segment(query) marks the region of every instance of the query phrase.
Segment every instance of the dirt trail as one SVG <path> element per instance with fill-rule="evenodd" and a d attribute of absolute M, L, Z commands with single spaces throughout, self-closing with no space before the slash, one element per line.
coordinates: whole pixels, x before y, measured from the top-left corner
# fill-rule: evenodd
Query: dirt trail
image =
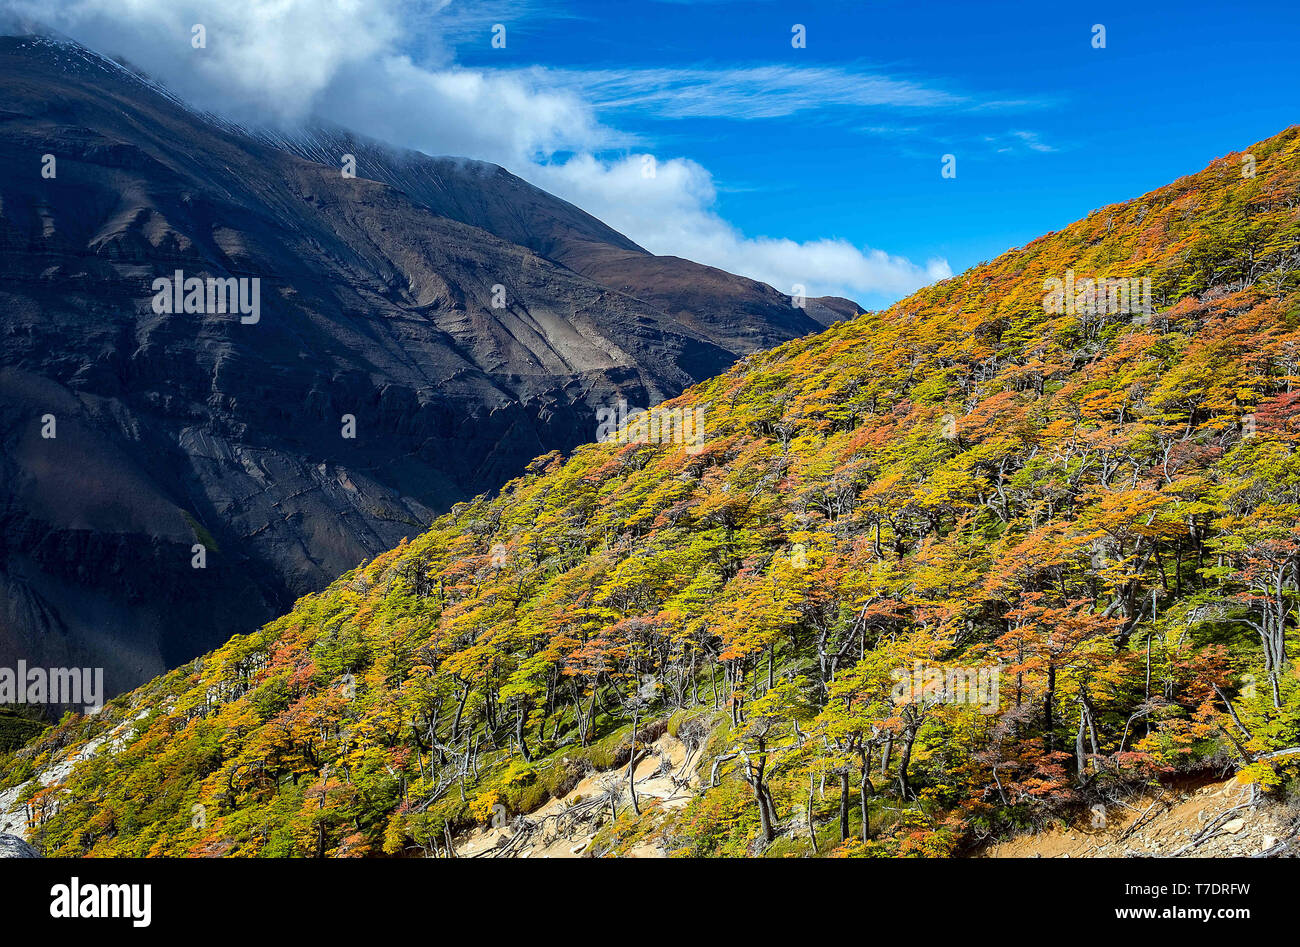
<path fill-rule="evenodd" d="M 507 825 L 479 828 L 456 840 L 456 852 L 459 857 L 579 858 L 589 856 L 591 844 L 600 829 L 610 821 L 610 797 L 621 814 L 630 804 L 625 767 L 591 773 L 562 798 L 553 798 L 534 811 L 511 820 Z M 655 802 L 667 810 L 686 807 L 699 784 L 693 771 L 696 760 L 681 741 L 665 733 L 647 747 L 648 751 L 635 767 L 633 779 L 638 798 L 644 806 Z M 653 844 L 639 845 L 626 853 L 627 857 L 665 857 L 666 853 Z"/>
<path fill-rule="evenodd" d="M 994 844 L 983 850 L 977 857 L 1014 858 L 1145 857 L 1256 857 L 1264 855 L 1293 856 L 1300 854 L 1300 812 L 1278 803 L 1258 801 L 1256 791 L 1234 778 L 1188 788 L 1167 788 L 1105 807 L 1097 807 L 1078 825 L 1052 828 Z"/>

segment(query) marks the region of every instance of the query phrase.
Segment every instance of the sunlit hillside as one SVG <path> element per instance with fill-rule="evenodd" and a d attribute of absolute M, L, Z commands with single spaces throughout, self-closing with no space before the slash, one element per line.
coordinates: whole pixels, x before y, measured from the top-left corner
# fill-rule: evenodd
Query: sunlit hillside
<path fill-rule="evenodd" d="M 677 810 L 616 795 L 596 855 L 652 842 L 668 854 L 950 855 L 1180 771 L 1239 768 L 1271 793 L 1295 776 L 1300 756 L 1266 756 L 1300 743 L 1295 617 L 1300 530 L 1300 130 L 1294 128 L 1155 192 L 1114 206 L 897 303 L 751 358 L 668 404 L 704 421 L 700 443 L 648 432 L 539 459 L 496 497 L 459 505 L 423 536 L 362 565 L 275 622 L 114 701 L 95 718 L 74 718 L 0 762 L 9 789 L 131 720 L 63 779 L 22 790 L 46 855 L 437 855 L 472 827 L 566 796 L 587 772 L 617 768 L 664 729 L 700 751 L 690 803 Z"/>

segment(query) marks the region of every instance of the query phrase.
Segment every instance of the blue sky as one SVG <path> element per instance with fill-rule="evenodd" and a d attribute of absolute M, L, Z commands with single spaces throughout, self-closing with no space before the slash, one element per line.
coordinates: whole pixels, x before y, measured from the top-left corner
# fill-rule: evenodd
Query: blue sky
<path fill-rule="evenodd" d="M 840 292 L 871 308 L 1076 220 L 1094 208 L 1141 194 L 1300 121 L 1300 4 L 1278 1 L 1237 3 L 842 2 L 610 0 L 162 0 L 6 0 L 98 49 L 132 59 L 201 105 L 252 121 L 298 122 L 321 117 L 412 148 L 492 160 L 584 207 L 656 252 L 682 255 L 766 280 L 784 291 L 801 282 L 811 294 Z M 191 22 L 208 24 L 209 49 L 195 53 L 187 42 Z M 806 26 L 807 47 L 791 47 L 792 24 Z M 940 176 L 942 155 L 956 156 L 956 178 Z M 1092 47 L 1094 23 L 1106 27 L 1106 48 Z M 496 23 L 506 26 L 505 49 L 490 45 Z M 652 180 L 643 171 L 647 153 L 656 161 Z"/>
<path fill-rule="evenodd" d="M 710 169 L 718 189 L 718 211 L 746 233 L 806 240 L 835 236 L 918 260 L 940 255 L 955 272 L 1066 225 L 1098 206 L 1136 196 L 1300 121 L 1300 3 L 1282 2 L 1229 4 L 1163 3 L 817 2 L 593 3 L 546 4 L 566 15 L 549 17 L 534 11 L 509 23 L 506 50 L 491 49 L 478 37 L 463 37 L 460 58 L 469 65 L 542 65 L 577 70 L 725 70 L 774 65 L 827 74 L 812 80 L 789 114 L 762 117 L 764 89 L 720 95 L 712 114 L 675 118 L 672 101 L 613 104 L 598 111 L 603 120 L 644 139 L 652 150 L 688 155 Z M 895 79 L 944 96 L 883 95 L 880 105 L 825 104 L 817 92 L 840 75 Z M 807 48 L 791 48 L 792 23 L 807 26 Z M 957 156 L 956 178 L 940 177 L 941 155 Z M 1106 48 L 1092 48 L 1092 26 L 1106 26 Z"/>

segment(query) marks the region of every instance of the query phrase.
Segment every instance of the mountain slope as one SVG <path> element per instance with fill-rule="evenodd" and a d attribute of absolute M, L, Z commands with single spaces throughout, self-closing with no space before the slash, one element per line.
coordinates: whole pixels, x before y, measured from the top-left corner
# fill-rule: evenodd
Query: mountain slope
<path fill-rule="evenodd" d="M 591 846 L 602 854 L 652 846 L 682 854 L 947 854 L 1062 815 L 1076 815 L 1166 776 L 1230 768 L 1272 795 L 1299 765 L 1300 687 L 1294 631 L 1300 532 L 1300 128 L 1251 147 L 1256 176 L 1234 155 L 1146 196 L 1108 208 L 878 312 L 750 358 L 669 404 L 704 412 L 705 443 L 611 442 L 542 457 L 497 497 L 458 505 L 421 537 L 384 552 L 254 634 L 241 637 L 11 754 L 2 788 L 23 799 L 45 854 L 360 855 L 445 852 L 455 833 L 566 797 L 589 772 L 631 770 L 665 729 L 690 751 L 702 788 L 684 809 L 631 799 L 613 777 L 598 801 L 615 812 Z M 1148 279 L 1152 310 L 1056 303 L 1051 287 L 1088 278 L 1133 278 Z M 32 780 L 99 739 L 109 742 L 46 787 Z"/>
<path fill-rule="evenodd" d="M 673 310 L 608 287 L 542 254 L 551 244 L 576 241 L 656 260 L 590 216 L 501 172 L 407 156 L 405 176 L 379 161 L 380 146 L 368 146 L 355 179 L 342 176 L 339 154 L 304 154 L 194 112 L 124 68 L 72 44 L 30 37 L 0 38 L 0 156 L 13 171 L 0 187 L 0 664 L 105 667 L 110 693 L 136 684 L 268 619 L 362 560 L 419 531 L 452 502 L 496 488 L 537 454 L 590 440 L 599 408 L 619 399 L 647 407 L 726 367 L 738 356 L 819 326 L 786 299 L 761 311 L 750 304 L 755 284 L 698 296 L 693 304 L 736 315 L 733 321 Z M 254 324 L 226 313 L 156 314 L 151 307 L 155 277 L 258 278 L 262 313 Z M 195 543 L 207 546 L 206 569 L 191 567 Z M 525 231 L 545 236 L 536 249 L 514 243 Z M 345 415 L 355 419 L 355 437 L 344 438 Z M 55 438 L 46 437 L 45 416 L 56 418 Z"/>
<path fill-rule="evenodd" d="M 338 163 L 340 154 L 356 156 L 359 173 L 397 188 L 437 213 L 481 229 L 529 249 L 607 287 L 652 305 L 669 319 L 692 327 L 730 352 L 750 353 L 811 331 L 810 320 L 823 327 L 862 311 L 855 302 L 835 297 L 807 298 L 803 307 L 792 307 L 790 297 L 760 282 L 672 256 L 655 256 L 578 208 L 519 179 L 496 165 L 456 158 L 437 158 L 367 140 L 340 129 L 317 128 L 310 134 L 279 136 L 263 133 L 268 140 L 293 153 L 326 165 Z"/>

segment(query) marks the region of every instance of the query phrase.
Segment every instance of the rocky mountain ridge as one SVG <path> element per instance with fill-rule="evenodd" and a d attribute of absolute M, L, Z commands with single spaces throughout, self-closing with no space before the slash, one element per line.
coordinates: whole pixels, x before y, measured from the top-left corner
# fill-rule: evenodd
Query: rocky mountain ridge
<path fill-rule="evenodd" d="M 147 78 L 70 42 L 27 35 L 0 38 L 0 155 L 9 171 L 0 185 L 0 662 L 105 668 L 111 694 L 132 686 L 272 617 L 354 565 L 420 531 L 453 502 L 493 490 L 539 454 L 592 440 L 599 407 L 619 400 L 648 407 L 764 346 L 817 329 L 820 322 L 769 287 L 678 260 L 654 257 L 590 216 L 493 166 L 400 152 L 341 132 L 254 132 L 193 111 Z M 259 280 L 261 313 L 255 322 L 228 313 L 160 314 L 152 310 L 153 281 L 179 272 L 187 278 Z M 342 174 L 344 147 L 358 159 L 355 178 Z M 827 301 L 850 315 L 852 303 Z"/>

